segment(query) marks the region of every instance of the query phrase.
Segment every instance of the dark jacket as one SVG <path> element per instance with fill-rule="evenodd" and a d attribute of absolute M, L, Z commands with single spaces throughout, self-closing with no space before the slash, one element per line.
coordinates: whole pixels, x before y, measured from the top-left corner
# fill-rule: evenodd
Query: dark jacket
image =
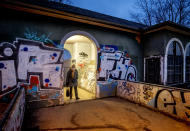
<path fill-rule="evenodd" d="M 74 77 L 73 79 L 72 77 L 72 71 L 70 68 L 69 71 L 67 73 L 66 82 L 66 86 L 77 86 L 78 84 L 78 72 L 75 68 Z"/>

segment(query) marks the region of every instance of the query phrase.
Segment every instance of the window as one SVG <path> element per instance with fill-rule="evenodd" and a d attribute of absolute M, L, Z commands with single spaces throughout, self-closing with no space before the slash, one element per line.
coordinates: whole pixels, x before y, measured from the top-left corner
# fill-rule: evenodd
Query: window
<path fill-rule="evenodd" d="M 148 58 L 147 60 L 146 58 L 146 62 L 145 69 L 146 67 L 145 74 L 145 82 L 150 83 L 159 84 L 160 82 L 160 58 Z"/>
<path fill-rule="evenodd" d="M 168 62 L 167 69 L 167 84 L 169 84 L 182 83 L 183 81 L 183 58 L 182 53 L 180 49 L 179 44 L 179 43 L 175 41 L 171 43 L 169 47 L 168 53 L 167 64 Z"/>
<path fill-rule="evenodd" d="M 186 82 L 190 82 L 190 46 L 187 47 L 186 58 L 186 75 L 185 73 L 186 77 Z"/>

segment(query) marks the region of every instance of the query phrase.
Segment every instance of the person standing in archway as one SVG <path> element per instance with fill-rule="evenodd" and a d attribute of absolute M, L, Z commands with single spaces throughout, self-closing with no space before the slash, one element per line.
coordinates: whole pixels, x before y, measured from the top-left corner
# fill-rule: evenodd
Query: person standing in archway
<path fill-rule="evenodd" d="M 68 87 L 69 85 L 70 89 L 70 99 L 72 99 L 72 88 L 74 87 L 75 92 L 75 96 L 76 100 L 80 99 L 78 96 L 77 85 L 78 87 L 78 72 L 75 66 L 76 65 L 72 65 L 72 66 L 67 73 L 66 83 Z"/>

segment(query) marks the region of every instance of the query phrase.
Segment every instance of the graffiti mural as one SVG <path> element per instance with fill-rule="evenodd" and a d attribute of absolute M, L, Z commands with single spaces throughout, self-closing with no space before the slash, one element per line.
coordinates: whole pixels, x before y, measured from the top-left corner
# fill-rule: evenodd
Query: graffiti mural
<path fill-rule="evenodd" d="M 165 88 L 164 86 L 158 86 L 149 84 L 141 83 L 128 82 L 125 85 L 126 81 L 118 81 L 117 92 L 117 96 L 127 99 L 134 102 L 142 104 L 148 107 L 155 108 L 159 110 L 170 114 L 187 121 L 190 121 L 190 91 L 181 89 L 169 88 L 170 87 Z"/>
<path fill-rule="evenodd" d="M 131 82 L 124 81 L 120 81 L 122 80 L 118 81 L 117 92 L 117 96 L 126 98 L 128 99 L 136 102 L 139 103 L 141 94 L 141 89 L 137 87 L 139 86 L 131 84 L 129 83 Z"/>
<path fill-rule="evenodd" d="M 0 76 L 1 80 L 0 79 L 1 83 L 0 81 L 1 86 L 1 91 L 4 92 L 7 90 L 9 90 L 11 88 L 15 87 L 17 83 L 16 78 L 15 65 L 14 60 L 9 60 L 5 61 L 0 61 L 0 74 L 1 78 Z"/>
<path fill-rule="evenodd" d="M 125 95 L 133 97 L 133 94 L 136 93 L 136 89 L 132 86 L 129 86 L 127 82 L 126 81 L 137 81 L 137 71 L 135 66 L 133 64 L 132 66 L 132 61 L 129 57 L 128 53 L 126 52 L 119 51 L 117 46 L 113 45 L 100 45 L 100 47 L 98 51 L 99 58 L 98 69 L 99 67 L 98 80 L 108 84 L 101 84 L 101 82 L 98 83 L 97 91 L 99 88 L 100 94 L 102 94 L 101 90 L 104 93 L 106 93 L 104 89 L 105 89 L 106 86 L 103 85 L 106 85 L 113 84 L 113 88 L 115 86 L 115 82 L 118 82 L 118 87 L 119 90 L 124 97 Z M 121 81 L 119 80 L 127 80 L 121 83 L 117 81 Z M 139 93 L 139 88 L 138 91 Z M 109 95 L 109 90 L 108 93 Z"/>
<path fill-rule="evenodd" d="M 3 93 L 5 96 L 5 93 L 10 91 L 17 86 L 16 70 L 15 63 L 16 65 L 15 61 L 16 57 L 15 51 L 16 53 L 16 46 L 12 44 L 7 42 L 4 42 L 0 44 L 0 97 L 2 97 Z"/>
<path fill-rule="evenodd" d="M 151 100 L 153 97 L 153 92 L 152 94 L 153 87 L 148 85 L 149 86 L 145 85 L 144 84 L 143 89 L 144 99 L 147 100 Z"/>
<path fill-rule="evenodd" d="M 23 89 L 21 89 L 17 98 L 11 111 L 10 112 L 9 117 L 6 119 L 8 119 L 3 126 L 2 130 L 5 131 L 17 131 L 21 130 L 22 123 L 23 123 L 25 108 L 25 94 Z"/>
<path fill-rule="evenodd" d="M 89 68 L 89 65 L 91 65 L 87 62 L 83 63 L 85 64 L 78 64 L 79 79 L 78 82 L 79 87 L 80 87 L 87 90 L 88 91 L 92 93 L 95 93 L 96 81 L 96 74 L 94 69 L 93 68 Z"/>
<path fill-rule="evenodd" d="M 110 78 L 116 80 L 125 80 L 136 81 L 137 79 L 137 73 L 136 69 L 134 65 L 132 65 L 132 61 L 130 58 L 124 57 L 129 55 L 125 52 L 118 51 L 118 50 L 117 46 L 109 45 L 101 45 L 99 52 L 100 63 L 99 66 L 99 80 L 106 80 Z"/>
<path fill-rule="evenodd" d="M 21 45 L 20 46 L 18 56 L 19 63 L 18 64 L 18 79 L 23 80 L 27 80 L 28 78 L 28 74 L 31 73 L 38 73 L 41 80 L 41 87 L 44 88 L 49 88 L 53 87 L 54 88 L 58 87 L 59 89 L 61 72 L 62 65 L 61 63 L 57 63 L 62 52 L 54 50 L 53 51 L 42 49 L 41 50 L 39 46 L 27 45 L 23 45 L 25 44 Z"/>
<path fill-rule="evenodd" d="M 120 89 L 124 96 L 125 95 L 129 95 L 129 96 L 133 94 L 135 94 L 136 90 L 132 85 L 126 83 L 128 82 L 125 81 L 121 83 L 123 85 L 119 85 L 118 88 L 120 88 Z"/>
<path fill-rule="evenodd" d="M 0 57 L 0 95 L 2 96 L 8 92 L 9 92 L 19 86 L 21 86 L 25 87 L 27 91 L 27 95 L 31 95 L 32 97 L 36 97 L 40 99 L 45 98 L 50 98 L 48 97 L 44 97 L 44 92 L 49 93 L 55 90 L 57 90 L 54 95 L 51 95 L 51 98 L 58 98 L 60 93 L 59 93 L 62 87 L 63 82 L 63 71 L 62 62 L 61 58 L 63 58 L 63 50 L 56 48 L 48 47 L 43 44 L 43 43 L 35 41 L 33 41 L 25 39 L 18 38 L 13 44 L 7 43 L 5 42 L 0 44 L 0 52 L 1 50 Z M 45 94 L 48 96 L 50 95 Z"/>
<path fill-rule="evenodd" d="M 164 90 L 159 90 L 156 97 L 155 106 L 157 108 L 160 110 L 165 111 L 169 113 L 177 115 L 180 114 L 180 116 L 181 116 L 185 119 L 190 119 L 190 97 L 189 99 L 190 92 L 177 91 L 173 90 L 168 90 L 162 89 Z"/>

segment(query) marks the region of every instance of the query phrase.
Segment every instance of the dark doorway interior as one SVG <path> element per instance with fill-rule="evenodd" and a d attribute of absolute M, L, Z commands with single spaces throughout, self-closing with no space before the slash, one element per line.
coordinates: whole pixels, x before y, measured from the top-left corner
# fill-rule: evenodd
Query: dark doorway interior
<path fill-rule="evenodd" d="M 160 58 L 149 58 L 151 59 L 146 59 L 146 63 L 145 67 L 146 69 L 145 76 L 145 82 L 149 83 L 160 84 Z"/>

